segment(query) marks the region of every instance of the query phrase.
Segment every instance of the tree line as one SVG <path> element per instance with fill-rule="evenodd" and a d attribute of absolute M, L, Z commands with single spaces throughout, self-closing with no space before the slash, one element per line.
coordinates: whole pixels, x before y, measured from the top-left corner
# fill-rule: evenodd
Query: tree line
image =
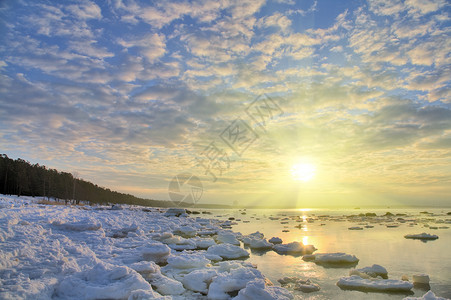
<path fill-rule="evenodd" d="M 82 201 L 92 204 L 126 204 L 147 206 L 166 207 L 170 206 L 170 202 L 139 198 L 129 194 L 120 193 L 97 185 L 79 178 L 68 172 L 61 172 L 55 169 L 51 169 L 38 164 L 33 164 L 20 158 L 15 160 L 10 158 L 5 154 L 0 154 L 0 194 L 16 195 L 21 196 L 44 197 L 51 198 L 68 203 L 78 204 Z"/>

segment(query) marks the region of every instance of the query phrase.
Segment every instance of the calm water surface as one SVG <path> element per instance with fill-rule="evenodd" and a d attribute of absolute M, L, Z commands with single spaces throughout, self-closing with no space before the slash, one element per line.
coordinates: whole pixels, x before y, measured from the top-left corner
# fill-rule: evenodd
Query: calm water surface
<path fill-rule="evenodd" d="M 323 210 L 248 210 L 243 214 L 238 210 L 213 210 L 213 214 L 220 219 L 236 218 L 238 224 L 233 226 L 233 231 L 246 235 L 258 231 L 264 233 L 266 238 L 277 236 L 283 239 L 284 243 L 296 241 L 314 245 L 318 249 L 315 253 L 334 252 L 343 252 L 357 256 L 360 260 L 356 269 L 377 264 L 384 266 L 388 270 L 389 279 L 400 279 L 403 274 L 409 275 L 425 273 L 430 276 L 432 291 L 438 296 L 451 298 L 451 229 L 431 229 L 426 226 L 451 227 L 446 221 L 451 219 L 447 214 L 451 209 L 428 209 L 429 214 L 421 214 L 421 209 Z M 335 285 L 340 277 L 347 276 L 351 268 L 325 268 L 290 255 L 280 255 L 271 250 L 264 253 L 252 251 L 248 261 L 257 264 L 259 269 L 274 283 L 278 285 L 277 280 L 286 276 L 296 276 L 313 281 L 321 286 L 321 291 L 308 294 L 295 291 L 294 293 L 306 299 L 402 299 L 408 295 L 402 294 L 368 293 L 356 291 L 344 291 Z M 376 213 L 379 217 L 388 211 L 394 214 L 407 214 L 407 216 L 395 216 L 392 223 L 376 218 L 353 221 L 341 216 L 355 215 L 369 212 Z M 439 235 L 439 239 L 427 242 L 405 239 L 403 235 L 423 232 Z M 352 226 L 362 226 L 366 224 L 373 225 L 375 228 L 364 228 L 364 230 L 347 230 Z M 425 290 L 413 288 L 414 296 L 418 297 L 425 294 Z M 387 224 L 399 224 L 399 227 L 387 228 Z M 298 224 L 303 224 L 303 228 L 295 228 Z M 276 220 L 272 220 L 268 217 L 280 217 Z M 398 217 L 405 220 L 396 220 Z M 318 217 L 326 215 L 331 217 Z"/>

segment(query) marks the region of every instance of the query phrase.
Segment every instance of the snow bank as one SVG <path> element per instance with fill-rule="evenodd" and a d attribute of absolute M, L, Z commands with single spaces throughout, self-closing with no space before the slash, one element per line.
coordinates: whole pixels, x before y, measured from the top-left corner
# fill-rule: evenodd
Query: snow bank
<path fill-rule="evenodd" d="M 301 243 L 295 241 L 287 244 L 280 244 L 274 245 L 273 250 L 278 253 L 281 254 L 293 254 L 295 255 L 310 254 L 317 250 L 313 245 L 304 245 Z"/>
<path fill-rule="evenodd" d="M 343 277 L 337 282 L 337 286 L 338 286 L 342 289 L 357 290 L 367 292 L 409 292 L 413 287 L 412 283 L 400 280 L 380 279 L 365 279 L 355 275 L 348 277 Z"/>
<path fill-rule="evenodd" d="M 220 244 L 218 245 L 214 245 L 210 247 L 207 249 L 207 253 L 219 256 L 224 259 L 236 259 L 249 257 L 249 253 L 245 250 L 237 246 L 230 244 Z"/>

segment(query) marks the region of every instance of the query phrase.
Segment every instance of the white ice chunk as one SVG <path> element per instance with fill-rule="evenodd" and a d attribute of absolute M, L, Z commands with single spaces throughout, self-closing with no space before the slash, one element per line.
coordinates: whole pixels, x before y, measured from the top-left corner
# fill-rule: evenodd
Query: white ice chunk
<path fill-rule="evenodd" d="M 304 245 L 301 243 L 295 241 L 287 244 L 282 244 L 274 245 L 273 250 L 280 254 L 309 254 L 313 253 L 316 249 L 313 245 Z"/>
<path fill-rule="evenodd" d="M 353 264 L 357 264 L 359 260 L 355 255 L 353 255 L 342 253 L 318 253 L 314 255 L 314 262 L 318 264 L 333 265 L 342 265 Z"/>
<path fill-rule="evenodd" d="M 171 252 L 171 250 L 167 245 L 160 243 L 157 242 L 153 243 L 149 243 L 145 245 L 138 248 L 137 248 L 140 252 L 143 259 L 149 261 L 153 261 L 157 263 L 162 262 L 166 262 L 166 261 L 168 257 Z"/>
<path fill-rule="evenodd" d="M 224 259 L 233 259 L 244 258 L 249 257 L 249 253 L 245 250 L 237 246 L 230 244 L 221 244 L 217 245 L 214 245 L 208 248 L 207 253 L 217 255 L 223 258 Z"/>
<path fill-rule="evenodd" d="M 237 297 L 233 298 L 235 300 L 252 300 L 256 299 L 263 300 L 286 300 L 293 299 L 293 295 L 286 289 L 281 287 L 271 286 L 265 286 L 265 281 L 262 279 L 255 279 L 255 280 L 248 282 L 245 288 L 241 289 Z"/>
<path fill-rule="evenodd" d="M 264 280 L 264 278 L 260 271 L 253 268 L 238 268 L 230 271 L 230 273 L 221 273 L 216 276 L 211 283 L 209 289 L 207 297 L 212 300 L 225 300 L 230 298 L 228 292 L 235 292 L 245 288 L 247 283 L 254 280 L 258 278 Z"/>
<path fill-rule="evenodd" d="M 413 287 L 412 283 L 400 280 L 382 279 L 364 279 L 356 275 L 348 277 L 343 277 L 337 282 L 337 286 L 343 289 L 358 290 L 368 292 L 374 291 L 377 292 L 405 292 L 410 291 Z"/>
<path fill-rule="evenodd" d="M 197 230 L 195 227 L 188 225 L 183 225 L 185 226 L 181 226 L 175 229 L 173 233 L 184 237 L 193 237 L 197 235 Z"/>
<path fill-rule="evenodd" d="M 362 273 L 364 273 L 372 277 L 375 277 L 380 276 L 385 279 L 389 278 L 388 277 L 388 273 L 387 270 L 383 267 L 379 265 L 375 264 L 374 264 L 370 267 L 366 267 L 358 269 L 356 270 Z"/>
<path fill-rule="evenodd" d="M 213 278 L 213 277 L 217 275 L 217 271 L 214 269 L 198 269 L 200 270 L 195 270 L 184 276 L 182 280 L 183 285 L 188 289 L 196 292 L 200 292 L 205 294 L 208 292 L 208 288 Z"/>
<path fill-rule="evenodd" d="M 142 275 L 146 277 L 151 274 L 156 274 L 160 273 L 160 268 L 155 262 L 151 261 L 141 261 L 139 262 L 131 264 L 130 267 L 131 268 Z"/>
<path fill-rule="evenodd" d="M 240 245 L 240 242 L 232 232 L 221 232 L 217 234 L 216 241 L 219 243 L 226 243 L 238 246 Z"/>
<path fill-rule="evenodd" d="M 210 262 L 210 260 L 206 258 L 204 254 L 200 253 L 180 253 L 182 254 L 176 256 L 172 256 L 167 259 L 167 268 L 185 269 L 198 268 L 203 268 L 207 266 Z"/>
<path fill-rule="evenodd" d="M 156 291 L 163 295 L 179 295 L 185 292 L 185 290 L 182 283 L 178 281 L 161 274 L 156 274 L 158 275 L 151 276 L 150 279 L 151 284 L 156 288 Z"/>
<path fill-rule="evenodd" d="M 435 294 L 431 291 L 429 291 L 421 297 L 407 297 L 402 299 L 405 300 L 450 300 L 445 298 L 435 296 Z"/>
<path fill-rule="evenodd" d="M 217 243 L 211 238 L 203 238 L 197 237 L 192 239 L 195 242 L 197 250 L 198 249 L 206 249 L 210 247 L 211 246 L 215 245 Z"/>
<path fill-rule="evenodd" d="M 283 242 L 281 238 L 277 237 L 271 237 L 273 238 L 269 239 L 269 242 L 275 244 L 281 244 Z"/>

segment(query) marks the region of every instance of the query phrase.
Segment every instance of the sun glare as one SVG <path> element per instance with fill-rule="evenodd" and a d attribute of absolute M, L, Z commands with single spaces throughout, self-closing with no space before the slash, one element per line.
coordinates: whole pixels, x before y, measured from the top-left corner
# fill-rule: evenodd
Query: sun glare
<path fill-rule="evenodd" d="M 291 171 L 292 177 L 296 180 L 302 181 L 305 182 L 310 181 L 315 175 L 316 169 L 314 165 L 309 163 L 300 163 L 292 166 Z"/>

